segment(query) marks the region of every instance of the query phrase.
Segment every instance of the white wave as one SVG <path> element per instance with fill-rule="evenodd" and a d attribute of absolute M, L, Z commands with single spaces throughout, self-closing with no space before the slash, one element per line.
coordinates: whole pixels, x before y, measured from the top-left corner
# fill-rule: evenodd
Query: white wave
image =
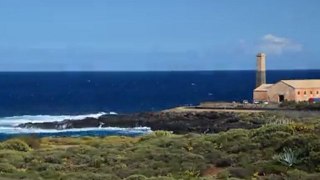
<path fill-rule="evenodd" d="M 80 120 L 86 118 L 100 118 L 98 117 L 108 114 L 115 115 L 118 113 L 112 112 L 108 113 L 102 112 L 94 114 L 76 115 L 28 115 L 18 116 L 4 117 L 0 118 L 0 127 L 4 127 L 2 126 L 8 127 L 17 126 L 17 125 L 30 122 L 31 123 L 36 123 L 51 122 L 62 121 L 67 119 L 70 120 Z"/>
<path fill-rule="evenodd" d="M 109 131 L 111 132 L 116 131 L 124 134 L 129 133 L 149 133 L 153 131 L 148 127 L 144 127 L 126 128 L 112 127 L 92 128 L 81 128 L 65 129 L 61 130 L 53 129 L 44 129 L 28 128 L 8 127 L 0 127 L 0 133 L 5 134 L 12 134 L 10 135 L 19 134 L 33 134 L 48 133 L 52 134 L 61 133 L 71 132 L 76 133 L 76 132 L 93 131 Z"/>
<path fill-rule="evenodd" d="M 109 135 L 116 134 L 127 135 L 142 134 L 146 134 L 152 132 L 151 128 L 147 127 L 124 128 L 114 127 L 102 127 L 102 124 L 98 127 L 84 128 L 62 129 L 51 129 L 29 128 L 24 128 L 16 127 L 17 125 L 30 122 L 32 123 L 55 122 L 62 121 L 66 119 L 71 120 L 80 120 L 86 118 L 98 118 L 101 116 L 108 114 L 113 115 L 117 115 L 117 112 L 110 112 L 108 113 L 102 112 L 96 114 L 76 115 L 61 115 L 57 116 L 49 115 L 28 115 L 20 116 L 4 117 L 0 118 L 0 135 L 10 136 L 30 134 L 37 134 L 47 136 L 70 136 L 93 135 Z"/>

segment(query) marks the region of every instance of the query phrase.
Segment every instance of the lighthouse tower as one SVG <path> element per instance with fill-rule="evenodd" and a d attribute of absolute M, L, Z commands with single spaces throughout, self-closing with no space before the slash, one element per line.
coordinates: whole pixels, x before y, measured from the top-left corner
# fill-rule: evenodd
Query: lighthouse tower
<path fill-rule="evenodd" d="M 258 87 L 263 84 L 266 84 L 266 55 L 263 53 L 258 53 L 256 57 L 257 57 L 257 63 L 256 80 L 256 87 Z"/>

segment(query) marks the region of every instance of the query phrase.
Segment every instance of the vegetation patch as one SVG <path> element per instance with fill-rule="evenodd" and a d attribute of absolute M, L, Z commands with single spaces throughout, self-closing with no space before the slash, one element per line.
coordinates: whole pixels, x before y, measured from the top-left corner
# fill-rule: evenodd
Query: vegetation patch
<path fill-rule="evenodd" d="M 13 138 L 0 143 L 0 177 L 11 179 L 102 179 L 200 179 L 319 179 L 320 167 L 320 134 L 318 128 L 320 124 L 319 118 L 307 119 L 290 119 L 285 123 L 280 123 L 274 118 L 280 116 L 269 114 L 260 114 L 262 120 L 254 119 L 259 122 L 263 122 L 260 128 L 254 129 L 234 129 L 214 134 L 199 134 L 193 133 L 180 135 L 165 131 L 157 131 L 141 137 L 132 137 L 112 136 L 108 137 L 52 138 L 38 138 L 34 136 Z M 253 123 L 253 119 L 242 119 L 243 122 L 249 121 Z"/>

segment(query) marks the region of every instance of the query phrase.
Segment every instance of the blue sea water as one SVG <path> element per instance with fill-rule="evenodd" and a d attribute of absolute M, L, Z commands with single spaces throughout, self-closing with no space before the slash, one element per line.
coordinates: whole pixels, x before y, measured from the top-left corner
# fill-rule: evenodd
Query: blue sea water
<path fill-rule="evenodd" d="M 0 73 L 0 133 L 5 133 L 6 129 L 1 129 L 1 127 L 12 127 L 19 122 L 32 122 L 62 120 L 65 116 L 76 117 L 79 115 L 85 116 L 99 115 L 100 112 L 111 112 L 126 113 L 148 111 L 156 111 L 182 105 L 194 105 L 204 101 L 241 101 L 245 99 L 252 100 L 252 91 L 255 85 L 255 71 L 194 71 L 192 72 L 4 72 Z M 320 70 L 292 70 L 288 71 L 267 71 L 267 83 L 274 83 L 283 79 L 304 79 L 315 78 L 320 79 Z"/>

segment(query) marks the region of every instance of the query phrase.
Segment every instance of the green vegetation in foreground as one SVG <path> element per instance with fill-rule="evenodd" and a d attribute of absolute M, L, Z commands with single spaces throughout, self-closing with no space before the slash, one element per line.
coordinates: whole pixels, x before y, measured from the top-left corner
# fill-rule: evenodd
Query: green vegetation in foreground
<path fill-rule="evenodd" d="M 279 105 L 281 106 L 279 107 L 292 109 L 299 110 L 314 110 L 319 111 L 320 109 L 320 104 L 319 102 L 315 103 L 310 103 L 306 101 L 302 102 L 288 101 L 286 101 Z"/>
<path fill-rule="evenodd" d="M 241 129 L 235 129 L 216 134 L 197 134 L 175 135 L 165 131 L 159 131 L 140 137 L 122 137 L 118 136 L 101 138 L 97 137 L 67 138 L 45 138 L 39 139 L 31 137 L 26 137 L 7 140 L 0 144 L 0 176 L 4 179 L 59 179 L 63 180 L 100 179 L 110 179 L 114 180 L 121 179 L 133 180 L 156 179 L 257 179 L 320 179 L 320 123 L 317 118 L 311 117 L 300 120 L 274 119 L 258 129 L 247 130 Z M 261 121 L 264 122 L 265 115 L 261 115 Z"/>

